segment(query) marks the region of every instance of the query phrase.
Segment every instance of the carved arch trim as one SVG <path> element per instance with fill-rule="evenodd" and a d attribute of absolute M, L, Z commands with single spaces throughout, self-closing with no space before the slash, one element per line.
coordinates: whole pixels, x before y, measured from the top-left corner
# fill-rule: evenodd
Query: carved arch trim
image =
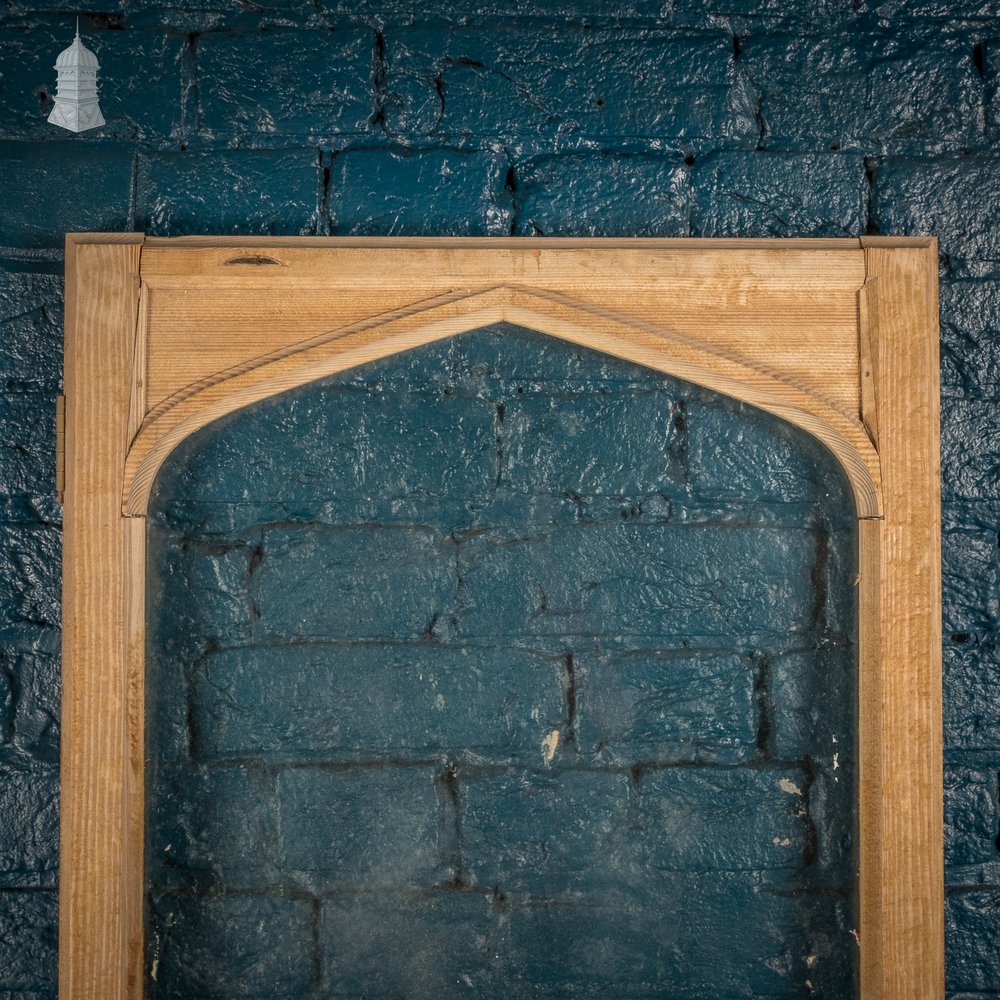
<path fill-rule="evenodd" d="M 155 474 L 168 455 L 185 437 L 229 412 L 328 375 L 428 343 L 501 322 L 509 322 L 633 362 L 706 387 L 764 409 L 801 428 L 823 442 L 839 460 L 852 484 L 860 518 L 880 516 L 878 454 L 860 420 L 848 418 L 818 393 L 770 370 L 765 363 L 753 366 L 682 335 L 607 310 L 594 308 L 553 292 L 531 292 L 515 286 L 502 285 L 457 295 L 446 295 L 366 319 L 209 376 L 175 393 L 146 413 L 126 459 L 123 504 L 125 516 L 144 516 Z"/>

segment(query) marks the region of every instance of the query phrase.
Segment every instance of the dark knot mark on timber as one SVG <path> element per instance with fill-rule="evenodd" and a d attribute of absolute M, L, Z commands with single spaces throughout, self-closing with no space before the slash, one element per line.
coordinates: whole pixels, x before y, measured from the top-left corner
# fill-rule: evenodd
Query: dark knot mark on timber
<path fill-rule="evenodd" d="M 285 266 L 282 262 L 274 258 L 262 255 L 252 255 L 232 258 L 225 262 L 225 266 L 238 265 L 267 266 Z"/>

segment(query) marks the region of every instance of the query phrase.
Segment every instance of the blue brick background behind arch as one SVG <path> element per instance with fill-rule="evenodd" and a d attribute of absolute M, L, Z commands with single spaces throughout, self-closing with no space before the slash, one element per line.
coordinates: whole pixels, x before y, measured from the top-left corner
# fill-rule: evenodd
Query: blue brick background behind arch
<path fill-rule="evenodd" d="M 236 413 L 187 440 L 159 473 L 150 510 L 149 782 L 150 998 L 354 996 L 440 1000 L 455 996 L 799 997 L 854 998 L 854 726 L 856 519 L 847 479 L 821 445 L 768 415 L 645 369 L 503 325 L 362 367 Z"/>
<path fill-rule="evenodd" d="M 737 0 L 733 2 L 548 0 L 519 8 L 501 4 L 336 2 L 240 4 L 234 0 L 96 0 L 82 12 L 81 28 L 102 62 L 104 129 L 75 137 L 47 126 L 56 54 L 70 39 L 74 10 L 48 0 L 4 0 L 0 10 L 0 424 L 6 444 L 0 456 L 0 998 L 38 1000 L 54 992 L 58 745 L 59 515 L 52 484 L 52 400 L 60 384 L 62 234 L 65 230 L 140 229 L 163 235 L 192 232 L 764 236 L 936 233 L 941 239 L 944 509 L 945 735 L 948 990 L 952 998 L 983 1000 L 1000 989 L 1000 855 L 997 851 L 997 775 L 1000 768 L 1000 568 L 997 539 L 1000 528 L 1000 144 L 1000 21 L 994 0 Z"/>

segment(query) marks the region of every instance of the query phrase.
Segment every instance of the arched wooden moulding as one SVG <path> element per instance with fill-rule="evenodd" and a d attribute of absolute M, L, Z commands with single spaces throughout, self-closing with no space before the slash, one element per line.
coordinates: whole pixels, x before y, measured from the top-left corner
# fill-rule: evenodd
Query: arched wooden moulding
<path fill-rule="evenodd" d="M 157 469 L 182 439 L 228 412 L 327 375 L 427 343 L 505 321 L 623 358 L 743 400 L 806 430 L 833 452 L 852 482 L 859 521 L 861 969 L 864 1000 L 922 1000 L 943 996 L 943 877 L 941 796 L 939 492 L 936 281 L 936 247 L 930 239 L 804 241 L 356 239 L 151 239 L 129 234 L 91 234 L 67 238 L 62 879 L 60 922 L 60 997 L 64 1000 L 137 1000 L 142 996 L 143 768 L 145 513 Z"/>

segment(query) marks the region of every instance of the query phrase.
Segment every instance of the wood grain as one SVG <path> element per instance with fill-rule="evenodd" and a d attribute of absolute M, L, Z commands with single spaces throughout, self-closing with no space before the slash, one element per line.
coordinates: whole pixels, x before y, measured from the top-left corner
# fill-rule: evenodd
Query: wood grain
<path fill-rule="evenodd" d="M 816 393 L 772 370 L 769 362 L 752 365 L 677 334 L 670 334 L 639 319 L 580 303 L 564 295 L 503 286 L 465 294 L 449 295 L 377 316 L 207 377 L 152 408 L 130 450 L 126 469 L 123 508 L 128 515 L 143 515 L 154 478 L 164 458 L 183 438 L 230 411 L 335 372 L 443 338 L 504 321 L 521 325 L 694 382 L 758 406 L 810 431 L 831 449 L 849 473 L 861 516 L 878 515 L 878 458 L 863 426 Z"/>
<path fill-rule="evenodd" d="M 66 360 L 65 376 L 66 448 L 63 579 L 63 657 L 60 878 L 59 992 L 62 998 L 124 998 L 126 944 L 138 915 L 125 902 L 135 874 L 135 852 L 142 849 L 126 819 L 135 806 L 133 784 L 126 775 L 142 763 L 128 742 L 126 637 L 122 628 L 130 600 L 125 561 L 125 540 L 137 529 L 121 516 L 118 504 L 125 458 L 139 264 L 139 243 L 81 242 L 67 239 Z"/>
<path fill-rule="evenodd" d="M 941 779 L 939 482 L 937 362 L 936 244 L 926 237 L 807 241 L 390 239 L 202 237 L 145 240 L 133 233 L 71 236 L 67 245 L 63 769 L 60 995 L 63 1000 L 137 1000 L 142 994 L 144 607 L 146 502 L 159 465 L 185 436 L 232 410 L 348 367 L 493 323 L 510 322 L 642 364 L 747 401 L 805 429 L 827 445 L 851 477 L 859 515 L 859 733 L 860 937 L 863 1000 L 932 1000 L 943 996 L 943 889 Z"/>
<path fill-rule="evenodd" d="M 879 840 L 862 844 L 868 852 L 879 851 L 877 890 L 880 933 L 875 954 L 865 956 L 871 963 L 867 995 L 907 1000 L 942 997 L 944 990 L 944 911 L 941 698 L 941 642 L 939 368 L 936 244 L 925 248 L 866 248 L 867 268 L 873 278 L 878 310 L 871 330 L 877 375 L 878 417 L 884 512 L 878 532 L 880 585 L 878 599 L 880 716 L 867 722 L 870 729 L 878 724 L 880 765 L 878 782 Z M 873 618 L 872 608 L 861 613 Z"/>
<path fill-rule="evenodd" d="M 857 357 L 857 290 L 864 277 L 864 255 L 856 241 L 836 250 L 781 245 L 781 267 L 775 267 L 775 250 L 726 244 L 726 252 L 670 242 L 625 244 L 618 240 L 597 250 L 585 242 L 551 247 L 535 241 L 480 241 L 471 252 L 463 240 L 422 241 L 420 251 L 342 241 L 322 252 L 298 246 L 270 247 L 256 255 L 230 249 L 192 247 L 179 259 L 175 251 L 146 247 L 143 260 L 144 285 L 149 288 L 152 323 L 170 325 L 179 341 L 163 354 L 158 343 L 150 348 L 147 392 L 153 406 L 201 378 L 206 371 L 219 371 L 380 314 L 413 307 L 415 303 L 500 285 L 561 293 L 591 308 L 625 314 L 749 363 L 765 352 L 773 369 L 816 390 L 850 416 L 858 411 Z M 276 260 L 278 265 L 232 264 L 249 259 Z"/>

